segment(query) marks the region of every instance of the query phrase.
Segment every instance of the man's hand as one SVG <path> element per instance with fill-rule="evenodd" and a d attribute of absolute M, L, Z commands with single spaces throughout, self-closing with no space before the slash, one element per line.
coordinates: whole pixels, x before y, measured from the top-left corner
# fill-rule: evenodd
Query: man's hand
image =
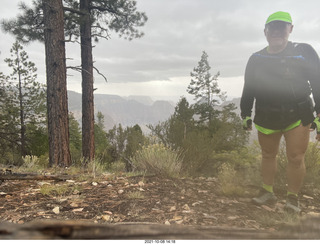
<path fill-rule="evenodd" d="M 316 140 L 320 141 L 320 117 L 319 119 L 320 115 L 319 113 L 318 115 L 312 123 L 310 128 L 312 132 L 314 130 L 316 130 L 317 131 Z"/>
<path fill-rule="evenodd" d="M 252 121 L 251 117 L 248 117 L 248 116 L 244 118 L 242 123 L 243 127 L 244 130 L 251 131 L 252 129 Z"/>

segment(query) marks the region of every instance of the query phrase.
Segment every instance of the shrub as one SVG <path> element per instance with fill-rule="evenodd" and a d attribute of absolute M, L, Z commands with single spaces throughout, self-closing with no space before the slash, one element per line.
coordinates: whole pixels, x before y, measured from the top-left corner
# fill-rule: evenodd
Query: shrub
<path fill-rule="evenodd" d="M 305 158 L 306 172 L 305 183 L 313 186 L 319 186 L 320 182 L 320 151 L 319 144 L 318 142 L 312 143 L 314 142 L 310 142 L 306 153 Z"/>
<path fill-rule="evenodd" d="M 39 157 L 32 155 L 27 155 L 24 157 L 22 157 L 22 162 L 23 162 L 20 168 L 20 170 L 27 172 L 35 172 L 43 170 L 47 168 L 49 163 L 48 155 L 43 155 Z"/>
<path fill-rule="evenodd" d="M 160 143 L 161 144 L 153 144 L 146 146 L 142 147 L 142 149 L 138 150 L 134 156 L 131 161 L 132 161 L 135 170 L 147 171 L 145 172 L 147 173 L 159 175 L 166 177 L 176 177 L 180 174 L 182 162 L 182 158 L 180 153 L 176 150 L 170 149 L 172 148 L 167 147 Z"/>
<path fill-rule="evenodd" d="M 221 167 L 218 177 L 219 181 L 221 185 L 221 191 L 223 195 L 230 196 L 236 196 L 234 195 L 240 196 L 244 195 L 245 191 L 243 185 L 242 187 L 241 177 L 238 176 L 236 171 L 231 165 L 225 164 Z"/>
<path fill-rule="evenodd" d="M 211 157 L 215 163 L 220 169 L 219 173 L 221 173 L 221 166 L 222 168 L 226 165 L 233 169 L 237 172 L 237 177 L 242 178 L 239 180 L 242 184 L 255 185 L 261 185 L 260 168 L 261 161 L 260 157 L 260 153 L 257 149 L 256 145 L 251 145 L 253 146 L 232 151 L 228 151 L 217 153 L 213 153 Z"/>
<path fill-rule="evenodd" d="M 108 168 L 109 171 L 113 173 L 117 173 L 126 172 L 126 166 L 125 162 L 118 160 L 120 161 L 116 161 L 111 164 L 110 165 Z"/>

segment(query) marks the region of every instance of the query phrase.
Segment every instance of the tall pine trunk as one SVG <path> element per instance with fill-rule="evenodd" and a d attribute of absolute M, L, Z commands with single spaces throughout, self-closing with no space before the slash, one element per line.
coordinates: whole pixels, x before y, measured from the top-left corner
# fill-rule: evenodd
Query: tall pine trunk
<path fill-rule="evenodd" d="M 69 134 L 68 111 L 67 89 L 66 82 L 66 62 L 65 53 L 64 30 L 64 20 L 62 0 L 43 0 L 44 20 L 45 32 L 44 30 L 45 44 L 46 64 L 47 86 L 47 98 L 48 120 L 49 144 L 49 162 L 50 166 L 56 165 L 59 166 L 69 166 L 71 162 L 71 159 L 69 147 Z"/>
<path fill-rule="evenodd" d="M 85 164 L 95 159 L 94 158 L 95 147 L 94 142 L 94 108 L 93 85 L 93 63 L 92 50 L 91 27 L 90 12 L 89 8 L 91 0 L 80 0 L 80 10 L 83 14 L 80 26 L 81 44 L 81 55 L 82 77 L 82 151 L 85 162 Z"/>
<path fill-rule="evenodd" d="M 22 84 L 21 71 L 20 67 L 20 63 L 19 50 L 17 50 L 17 60 L 18 78 L 18 82 L 19 100 L 20 120 L 20 138 L 21 142 L 20 149 L 21 156 L 24 157 L 26 156 L 26 140 L 25 135 L 26 129 L 24 117 L 23 97 Z"/>
<path fill-rule="evenodd" d="M 23 97 L 22 91 L 21 76 L 19 73 L 19 88 L 18 86 L 19 92 L 19 100 L 20 118 L 20 138 L 21 142 L 20 149 L 21 156 L 24 157 L 26 156 L 26 139 L 25 135 L 26 129 L 24 117 Z"/>

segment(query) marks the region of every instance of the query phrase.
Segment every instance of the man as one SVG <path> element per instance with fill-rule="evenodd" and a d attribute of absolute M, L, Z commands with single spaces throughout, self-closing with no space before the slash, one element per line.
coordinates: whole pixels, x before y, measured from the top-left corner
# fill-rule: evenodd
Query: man
<path fill-rule="evenodd" d="M 298 198 L 298 194 L 303 182 L 305 171 L 304 156 L 308 146 L 310 125 L 314 120 L 314 110 L 320 117 L 320 67 L 318 55 L 310 45 L 302 43 L 295 43 L 288 41 L 289 36 L 293 30 L 292 20 L 289 13 L 279 11 L 270 15 L 265 24 L 264 34 L 269 45 L 260 51 L 253 54 L 248 61 L 245 73 L 245 82 L 240 106 L 245 130 L 252 130 L 251 116 L 253 104 L 255 99 L 255 113 L 254 122 L 258 132 L 258 138 L 262 153 L 262 160 L 261 171 L 263 186 L 258 196 L 251 200 L 256 204 L 276 204 L 277 198 L 273 192 L 274 181 L 277 169 L 276 157 L 279 149 L 280 140 L 283 135 L 286 143 L 286 151 L 288 160 L 287 171 L 287 181 L 288 185 L 285 209 L 298 213 L 301 211 Z M 310 97 L 311 93 L 315 103 L 315 108 Z M 319 141 L 320 136 L 316 135 Z M 319 121 L 318 117 L 315 122 Z"/>

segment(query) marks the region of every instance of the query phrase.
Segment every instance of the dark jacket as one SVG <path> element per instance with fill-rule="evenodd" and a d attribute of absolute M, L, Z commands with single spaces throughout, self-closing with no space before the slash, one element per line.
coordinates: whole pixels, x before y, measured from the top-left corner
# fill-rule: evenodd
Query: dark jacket
<path fill-rule="evenodd" d="M 245 73 L 245 81 L 240 105 L 242 118 L 251 117 L 253 104 L 255 99 L 255 113 L 254 122 L 258 125 L 270 129 L 284 129 L 289 125 L 301 119 L 304 126 L 307 125 L 313 121 L 313 116 L 314 108 L 317 113 L 320 113 L 320 68 L 319 57 L 313 48 L 308 44 L 288 42 L 287 46 L 281 53 L 273 54 L 269 54 L 266 48 L 252 55 L 248 62 Z M 310 97 L 312 93 L 315 103 L 315 108 Z"/>

